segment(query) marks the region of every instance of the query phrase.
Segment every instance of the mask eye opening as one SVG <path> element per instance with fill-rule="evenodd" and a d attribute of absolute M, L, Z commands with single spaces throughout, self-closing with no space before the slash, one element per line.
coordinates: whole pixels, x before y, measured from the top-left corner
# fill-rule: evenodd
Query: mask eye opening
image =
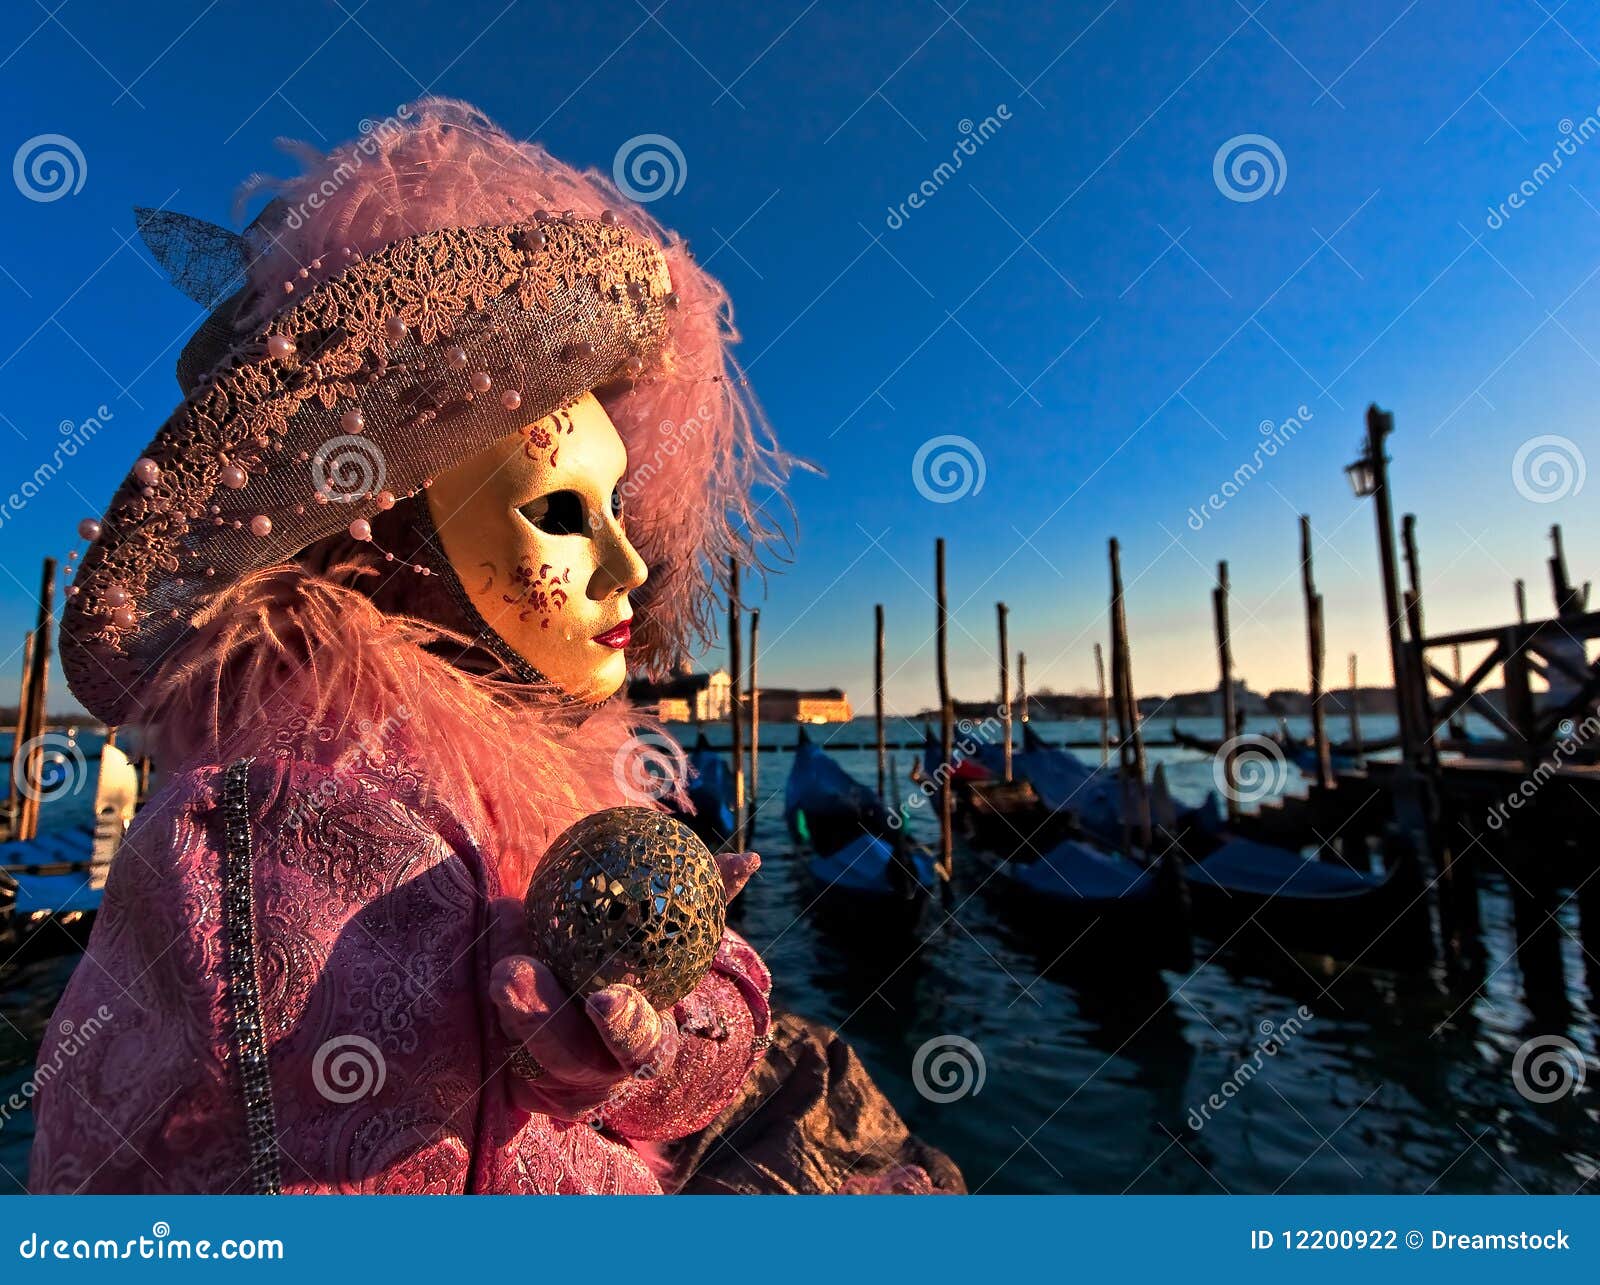
<path fill-rule="evenodd" d="M 582 497 L 572 490 L 557 490 L 519 507 L 518 512 L 535 528 L 549 535 L 570 535 L 583 533 L 587 527 Z"/>

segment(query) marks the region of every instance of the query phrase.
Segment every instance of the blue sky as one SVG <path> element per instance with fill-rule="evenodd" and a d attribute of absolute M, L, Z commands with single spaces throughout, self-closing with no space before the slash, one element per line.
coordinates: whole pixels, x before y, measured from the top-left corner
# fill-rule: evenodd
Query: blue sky
<path fill-rule="evenodd" d="M 1417 512 L 1430 627 L 1447 630 L 1502 622 L 1522 575 L 1536 611 L 1548 607 L 1545 529 L 1561 521 L 1577 579 L 1592 573 L 1600 479 L 1579 485 L 1599 447 L 1593 394 L 1600 372 L 1600 133 L 1600 11 L 1556 0 L 1026 4 L 927 2 L 607 5 L 278 0 L 273 5 L 53 2 L 9 5 L 0 25 L 1 152 L 63 134 L 83 155 L 81 189 L 46 201 L 0 183 L 0 447 L 17 485 L 57 449 L 61 425 L 111 410 L 104 428 L 34 497 L 0 522 L 0 700 L 13 699 L 40 556 L 67 553 L 78 518 L 96 511 L 177 399 L 172 362 L 198 317 L 133 239 L 132 205 L 161 205 L 225 222 L 235 186 L 254 170 L 283 171 L 276 136 L 332 143 L 426 91 L 465 98 L 572 162 L 608 168 L 631 138 L 664 134 L 682 151 L 682 188 L 652 204 L 732 288 L 750 374 L 784 443 L 826 471 L 793 486 L 801 533 L 793 561 L 762 599 L 765 682 L 843 685 L 868 704 L 873 602 L 888 605 L 892 706 L 913 710 L 932 700 L 933 539 L 949 539 L 955 692 L 973 699 L 993 690 L 994 602 L 1005 600 L 1034 685 L 1069 690 L 1092 681 L 1091 642 L 1105 637 L 1106 537 L 1122 539 L 1138 687 L 1166 692 L 1215 682 L 1208 590 L 1217 558 L 1231 559 L 1238 669 L 1258 687 L 1305 684 L 1295 517 L 1313 516 L 1333 675 L 1356 650 L 1368 680 L 1385 679 L 1371 512 L 1344 485 L 1369 400 L 1394 411 L 1396 509 Z M 948 503 L 913 465 L 929 440 L 955 435 L 984 482 Z M 1270 168 L 1265 194 L 1229 177 L 1228 158 L 1253 149 Z M 1219 507 L 1206 501 L 1252 459 L 1261 467 Z M 1260 424 L 1302 420 L 1265 459 Z"/>

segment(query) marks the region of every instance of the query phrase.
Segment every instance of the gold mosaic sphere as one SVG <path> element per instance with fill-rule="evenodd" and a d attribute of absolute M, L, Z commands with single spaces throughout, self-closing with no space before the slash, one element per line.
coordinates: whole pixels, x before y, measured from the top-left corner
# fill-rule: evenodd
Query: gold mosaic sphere
<path fill-rule="evenodd" d="M 535 953 L 575 995 L 584 995 L 615 983 L 628 983 L 642 992 L 657 1009 L 668 1009 L 695 988 L 710 968 L 725 927 L 724 888 L 716 862 L 700 838 L 684 823 L 659 811 L 642 807 L 616 807 L 592 814 L 567 829 L 552 843 L 535 872 L 524 903 Z"/>

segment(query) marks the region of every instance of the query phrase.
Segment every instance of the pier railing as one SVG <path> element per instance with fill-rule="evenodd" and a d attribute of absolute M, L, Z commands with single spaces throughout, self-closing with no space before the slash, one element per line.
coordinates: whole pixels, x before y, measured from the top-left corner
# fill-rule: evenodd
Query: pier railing
<path fill-rule="evenodd" d="M 1600 699 L 1600 660 L 1590 663 L 1563 649 L 1600 637 L 1600 612 L 1585 613 L 1427 637 L 1411 644 L 1422 679 L 1417 697 L 1429 731 L 1446 725 L 1469 708 L 1504 733 L 1510 750 L 1531 766 L 1555 744 L 1564 722 L 1582 723 Z M 1437 650 L 1485 646 L 1489 649 L 1465 678 L 1447 673 L 1429 657 Z M 1565 699 L 1538 704 L 1530 679 L 1537 674 L 1555 689 L 1568 688 Z M 1504 710 L 1488 699 L 1482 688 L 1497 668 L 1503 674 Z M 1428 679 L 1445 690 L 1436 697 Z"/>

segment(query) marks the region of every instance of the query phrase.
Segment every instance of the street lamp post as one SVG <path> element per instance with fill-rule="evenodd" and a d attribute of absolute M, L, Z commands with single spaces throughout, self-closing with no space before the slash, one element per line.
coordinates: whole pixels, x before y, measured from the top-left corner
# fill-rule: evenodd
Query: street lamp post
<path fill-rule="evenodd" d="M 1363 455 L 1344 469 L 1355 495 L 1373 498 L 1380 559 L 1385 619 L 1388 632 L 1398 726 L 1402 752 L 1396 786 L 1403 806 L 1417 805 L 1411 829 L 1425 829 L 1425 815 L 1415 789 L 1419 729 L 1414 725 L 1417 711 L 1412 702 L 1411 674 L 1404 639 L 1393 516 L 1389 491 L 1385 439 L 1393 430 L 1393 415 L 1371 404 L 1367 413 L 1367 432 Z"/>

